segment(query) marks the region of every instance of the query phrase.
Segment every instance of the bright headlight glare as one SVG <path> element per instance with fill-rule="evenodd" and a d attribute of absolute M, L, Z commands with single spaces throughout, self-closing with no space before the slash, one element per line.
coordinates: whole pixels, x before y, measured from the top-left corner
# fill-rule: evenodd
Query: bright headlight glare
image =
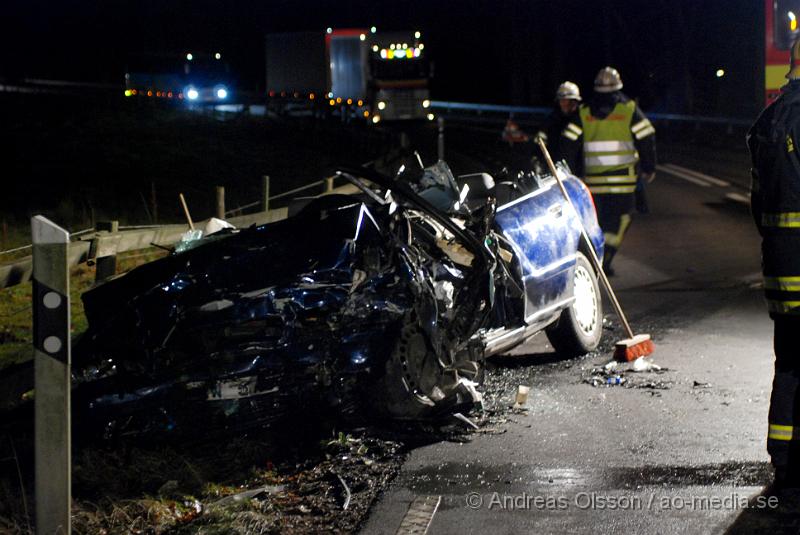
<path fill-rule="evenodd" d="M 379 101 L 378 105 L 378 109 L 380 110 L 384 110 L 386 107 L 386 103 L 383 101 Z"/>
<path fill-rule="evenodd" d="M 226 88 L 218 88 L 216 91 L 216 95 L 218 99 L 223 99 L 227 98 L 228 94 L 228 92 Z"/>
<path fill-rule="evenodd" d="M 190 88 L 186 91 L 186 95 L 189 100 L 196 100 L 199 96 L 199 92 L 194 88 Z"/>
<path fill-rule="evenodd" d="M 431 103 L 430 104 L 430 100 L 426 99 L 425 98 L 422 103 L 423 108 L 429 108 Z"/>

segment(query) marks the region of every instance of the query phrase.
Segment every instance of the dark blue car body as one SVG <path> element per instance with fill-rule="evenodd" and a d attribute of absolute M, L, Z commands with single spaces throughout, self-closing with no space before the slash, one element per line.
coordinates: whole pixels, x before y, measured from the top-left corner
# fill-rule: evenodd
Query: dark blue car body
<path fill-rule="evenodd" d="M 585 263 L 579 229 L 584 226 L 598 255 L 602 255 L 602 238 L 589 192 L 578 179 L 565 173 L 565 185 L 576 211 L 562 197 L 553 177 L 530 176 L 497 182 L 483 174 L 456 180 L 442 162 L 411 183 L 362 169 L 341 170 L 340 175 L 351 181 L 356 193 L 327 195 L 293 204 L 289 219 L 241 230 L 225 230 L 203 239 L 186 250 L 142 266 L 83 294 L 89 328 L 76 343 L 73 361 L 73 408 L 76 438 L 176 435 L 264 426 L 298 411 L 334 410 L 335 414 L 417 419 L 464 411 L 477 402 L 485 358 L 522 342 L 541 330 L 570 342 L 578 282 L 593 292 L 588 303 L 599 307 L 595 277 Z M 592 336 L 599 335 L 596 308 L 588 319 Z M 476 182 L 483 184 L 467 192 L 463 183 Z M 580 351 L 590 350 L 599 338 L 592 338 Z"/>

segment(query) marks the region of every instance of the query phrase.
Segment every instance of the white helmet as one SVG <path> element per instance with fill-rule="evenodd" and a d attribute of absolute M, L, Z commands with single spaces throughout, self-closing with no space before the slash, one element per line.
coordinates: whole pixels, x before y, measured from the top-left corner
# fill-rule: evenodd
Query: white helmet
<path fill-rule="evenodd" d="M 582 100 L 579 89 L 578 85 L 570 81 L 564 81 L 558 88 L 556 94 L 556 99 L 559 100 L 564 99 L 580 101 Z"/>
<path fill-rule="evenodd" d="M 607 66 L 600 70 L 597 75 L 594 82 L 594 91 L 601 93 L 611 93 L 622 89 L 623 85 L 619 72 L 614 68 Z"/>

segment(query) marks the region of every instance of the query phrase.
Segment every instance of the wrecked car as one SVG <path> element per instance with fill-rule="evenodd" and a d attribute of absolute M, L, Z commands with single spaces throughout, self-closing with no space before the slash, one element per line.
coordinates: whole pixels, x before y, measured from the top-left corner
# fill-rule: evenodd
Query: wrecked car
<path fill-rule="evenodd" d="M 378 417 L 409 419 L 431 418 L 467 409 L 479 402 L 484 360 L 545 330 L 556 351 L 570 356 L 596 349 L 602 332 L 601 298 L 596 277 L 579 236 L 582 223 L 601 257 L 603 242 L 590 194 L 582 182 L 563 169 L 565 182 L 576 212 L 566 203 L 553 177 L 528 173 L 498 181 L 486 173 L 454 177 L 444 161 L 424 169 L 420 162 L 389 178 L 371 170 L 342 168 L 337 173 L 351 183 L 353 194 L 331 194 L 294 201 L 285 220 L 240 230 L 223 229 L 183 251 L 139 267 L 82 295 L 89 327 L 74 349 L 73 372 L 74 424 L 88 433 L 100 431 L 108 437 L 178 430 L 262 426 L 296 409 L 317 411 L 322 405 L 344 415 L 367 412 Z"/>

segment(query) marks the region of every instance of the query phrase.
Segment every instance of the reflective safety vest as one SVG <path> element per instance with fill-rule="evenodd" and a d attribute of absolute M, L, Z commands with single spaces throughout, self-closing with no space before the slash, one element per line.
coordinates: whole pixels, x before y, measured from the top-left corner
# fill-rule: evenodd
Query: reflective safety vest
<path fill-rule="evenodd" d="M 644 137 L 646 130 L 654 127 L 645 119 L 638 125 L 631 125 L 636 108 L 635 101 L 619 102 L 607 117 L 602 119 L 592 116 L 589 106 L 581 106 L 579 113 L 583 132 L 575 132 L 576 136 L 583 135 L 583 145 L 585 169 L 585 181 L 593 194 L 631 194 L 635 192 L 637 176 L 636 168 L 639 158 L 634 142 L 634 137 Z"/>

